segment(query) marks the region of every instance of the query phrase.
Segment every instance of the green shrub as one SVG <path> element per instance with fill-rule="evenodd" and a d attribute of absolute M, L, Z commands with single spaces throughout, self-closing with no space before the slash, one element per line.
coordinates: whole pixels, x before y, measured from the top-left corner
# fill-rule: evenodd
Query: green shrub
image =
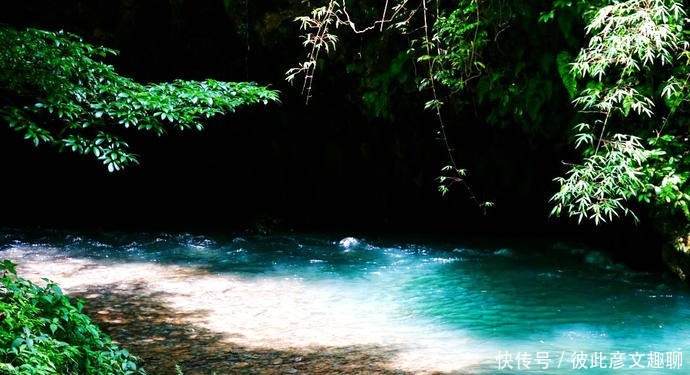
<path fill-rule="evenodd" d="M 17 276 L 14 263 L 4 260 L 0 265 L 0 374 L 145 374 L 145 371 L 137 366 L 138 358 L 130 354 L 127 350 L 118 348 L 82 311 L 82 302 L 78 301 L 74 304 L 62 292 L 58 285 L 46 279 L 47 285 L 42 287 Z"/>

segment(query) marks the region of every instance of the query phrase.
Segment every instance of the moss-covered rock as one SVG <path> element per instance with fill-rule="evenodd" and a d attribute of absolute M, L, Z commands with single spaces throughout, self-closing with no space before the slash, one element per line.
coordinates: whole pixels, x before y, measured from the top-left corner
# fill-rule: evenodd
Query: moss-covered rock
<path fill-rule="evenodd" d="M 682 280 L 690 284 L 690 234 L 686 234 L 688 235 L 676 237 L 674 241 L 664 246 L 662 252 L 662 256 L 664 261 L 671 271 L 675 274 Z"/>

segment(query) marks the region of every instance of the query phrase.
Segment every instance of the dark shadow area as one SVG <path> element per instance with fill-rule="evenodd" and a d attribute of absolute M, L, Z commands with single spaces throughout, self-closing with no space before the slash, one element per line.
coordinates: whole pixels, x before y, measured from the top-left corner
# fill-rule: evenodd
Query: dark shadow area
<path fill-rule="evenodd" d="M 549 218 L 550 198 L 559 188 L 552 179 L 564 173 L 562 161 L 573 162 L 579 159 L 569 140 L 574 111 L 553 67 L 546 78 L 539 75 L 544 62 L 556 63 L 554 55 L 570 45 L 555 29 L 530 27 L 530 47 L 519 28 L 502 34 L 504 46 L 516 46 L 520 56 L 501 55 L 500 61 L 533 61 L 521 74 L 530 82 L 552 82 L 558 86 L 538 114 L 543 121 L 524 126 L 507 112 L 497 123 L 488 123 L 497 103 L 490 101 L 477 107 L 472 95 L 458 99 L 475 105 L 447 111 L 448 132 L 460 167 L 468 169 L 467 179 L 479 199 L 496 203 L 486 216 L 459 185 L 443 198 L 437 189 L 440 169 L 446 162 L 446 150 L 436 135 L 437 125 L 432 113 L 422 110 L 427 97 L 417 91 L 413 75 L 388 73 L 399 53 L 409 48 L 406 40 L 386 37 L 354 38 L 343 35 L 336 55 L 325 60 L 316 77 L 312 101 L 306 106 L 297 86 L 287 84 L 283 72 L 298 63 L 304 54 L 295 17 L 308 11 L 305 1 L 242 2 L 209 0 L 189 1 L 95 1 L 73 0 L 57 2 L 29 1 L 0 3 L 0 23 L 20 28 L 29 27 L 68 31 L 81 35 L 88 42 L 117 49 L 121 53 L 106 60 L 122 74 L 143 83 L 177 79 L 206 79 L 259 82 L 281 92 L 281 104 L 240 108 L 235 113 L 209 120 L 204 133 L 170 131 L 165 137 L 119 129 L 142 163 L 118 173 L 111 173 L 98 161 L 45 147 L 35 148 L 7 126 L 0 126 L 0 165 L 4 197 L 0 226 L 63 229 L 70 231 L 191 232 L 211 233 L 342 232 L 356 237 L 391 236 L 463 238 L 469 236 L 492 238 L 511 236 L 573 238 L 590 246 L 607 248 L 616 258 L 638 269 L 665 270 L 659 250 L 664 243 L 656 227 L 633 224 L 629 217 L 610 227 L 577 226 L 573 220 Z M 376 115 L 365 99 L 373 93 L 384 102 L 388 116 Z M 544 52 L 543 58 L 522 59 L 522 48 Z M 536 3 L 521 3 L 522 15 L 537 14 L 527 10 Z M 396 70 L 412 72 L 414 63 L 410 60 Z M 385 76 L 388 86 L 376 85 Z"/>

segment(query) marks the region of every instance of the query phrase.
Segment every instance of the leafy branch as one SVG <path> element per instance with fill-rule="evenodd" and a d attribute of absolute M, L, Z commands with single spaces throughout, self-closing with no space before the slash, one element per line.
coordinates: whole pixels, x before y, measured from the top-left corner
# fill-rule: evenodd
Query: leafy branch
<path fill-rule="evenodd" d="M 550 215 L 559 215 L 566 211 L 569 217 L 576 217 L 579 223 L 585 220 L 593 221 L 595 225 L 608 222 L 620 216 L 631 215 L 636 222 L 637 217 L 625 202 L 633 198 L 659 206 L 684 207 L 687 213 L 689 195 L 683 192 L 683 185 L 687 179 L 687 173 L 676 169 L 686 153 L 673 135 L 664 135 L 669 119 L 689 95 L 683 90 L 687 83 L 676 78 L 672 66 L 683 56 L 687 56 L 688 43 L 684 38 L 685 12 L 680 1 L 644 0 L 631 0 L 623 2 L 615 2 L 585 11 L 584 16 L 587 21 L 586 32 L 590 39 L 571 64 L 569 81 L 575 87 L 575 79 L 588 80 L 573 102 L 583 116 L 594 120 L 576 125 L 575 147 L 583 149 L 584 159 L 582 164 L 570 164 L 566 176 L 555 178 L 561 189 L 550 198 L 554 205 Z M 646 134 L 644 124 L 655 124 L 655 91 L 667 102 L 669 114 L 661 123 L 653 138 Z M 669 78 L 658 87 L 654 86 L 651 71 L 654 65 L 666 68 Z M 682 71 L 687 67 L 687 62 L 675 69 Z M 641 140 L 646 138 L 651 139 L 646 145 Z"/>
<path fill-rule="evenodd" d="M 97 158 L 112 172 L 138 162 L 136 155 L 130 152 L 128 143 L 122 138 L 123 129 L 133 129 L 163 135 L 169 130 L 203 130 L 203 121 L 211 117 L 233 112 L 237 107 L 253 103 L 266 103 L 278 100 L 278 93 L 253 83 L 239 82 L 223 82 L 210 79 L 203 81 L 176 81 L 144 85 L 116 73 L 113 67 L 102 62 L 107 56 L 117 54 L 115 50 L 90 45 L 77 36 L 64 32 L 53 32 L 34 29 L 18 30 L 3 26 L 0 31 L 0 118 L 11 128 L 23 134 L 24 138 L 37 146 L 44 144 Z"/>
<path fill-rule="evenodd" d="M 326 5 L 312 10 L 310 16 L 298 16 L 294 20 L 300 23 L 300 29 L 305 31 L 303 46 L 308 49 L 306 60 L 286 72 L 286 80 L 292 84 L 297 76 L 303 76 L 303 82 L 301 92 L 307 104 L 311 97 L 311 91 L 315 72 L 322 48 L 328 54 L 331 50 L 335 50 L 338 39 L 337 35 L 331 33 L 331 26 L 337 29 L 341 26 L 349 27 L 353 33 L 360 34 L 379 28 L 379 31 L 383 31 L 384 26 L 398 20 L 395 27 L 401 27 L 407 23 L 411 15 L 402 20 L 398 19 L 405 9 L 408 0 L 402 0 L 391 7 L 387 0 L 383 8 L 381 19 L 375 21 L 371 24 L 361 28 L 352 19 L 347 7 L 347 0 L 330 0 Z M 389 15 L 388 8 L 392 8 Z"/>

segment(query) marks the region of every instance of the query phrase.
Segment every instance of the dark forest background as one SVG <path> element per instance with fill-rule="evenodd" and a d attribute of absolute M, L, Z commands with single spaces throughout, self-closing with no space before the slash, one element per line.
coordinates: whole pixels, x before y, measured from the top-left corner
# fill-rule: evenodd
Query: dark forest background
<path fill-rule="evenodd" d="M 435 180 L 445 162 L 445 150 L 437 138 L 437 124 L 432 114 L 422 109 L 427 95 L 416 90 L 413 61 L 399 58 L 409 42 L 394 34 L 344 35 L 336 53 L 322 60 L 313 85 L 314 96 L 307 106 L 297 84 L 293 87 L 284 80 L 284 72 L 303 59 L 299 28 L 293 17 L 307 13 L 307 4 L 300 1 L 147 0 L 31 1 L 1 3 L 0 22 L 14 26 L 70 31 L 84 37 L 86 41 L 120 50 L 120 55 L 108 60 L 120 73 L 142 82 L 208 78 L 231 81 L 253 81 L 281 91 L 281 103 L 246 108 L 226 117 L 211 120 L 205 132 L 171 133 L 161 138 L 134 133 L 130 143 L 142 165 L 111 174 L 98 162 L 48 148 L 35 149 L 7 127 L 0 127 L 0 163 L 3 197 L 0 225 L 93 229 L 204 231 L 275 230 L 408 234 L 552 236 L 572 239 L 607 248 L 636 265 L 657 264 L 642 255 L 657 240 L 649 228 L 626 221 L 599 228 L 548 217 L 548 200 L 558 186 L 551 180 L 565 171 L 561 161 L 574 157 L 569 136 L 574 112 L 554 66 L 557 52 L 577 46 L 579 35 L 563 36 L 563 29 L 581 30 L 581 25 L 539 24 L 535 20 L 550 2 L 526 2 L 515 14 L 492 51 L 494 60 L 513 66 L 515 90 L 508 93 L 509 82 L 502 86 L 513 102 L 498 104 L 497 99 L 478 101 L 471 92 L 448 111 L 447 122 L 459 165 L 469 171 L 468 181 L 480 199 L 496 203 L 485 216 L 460 186 L 442 198 Z M 547 81 L 549 94 L 533 114 L 506 111 L 523 105 L 544 88 Z"/>

